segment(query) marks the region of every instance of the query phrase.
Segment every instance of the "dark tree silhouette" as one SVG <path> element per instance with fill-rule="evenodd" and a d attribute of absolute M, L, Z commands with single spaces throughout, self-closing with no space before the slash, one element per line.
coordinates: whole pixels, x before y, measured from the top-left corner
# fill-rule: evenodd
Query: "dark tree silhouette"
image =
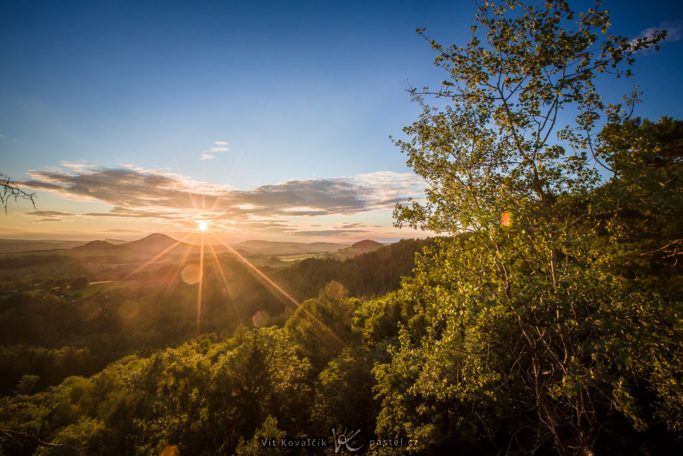
<path fill-rule="evenodd" d="M 7 213 L 8 202 L 12 199 L 16 200 L 19 199 L 26 199 L 30 200 L 35 209 L 35 193 L 29 193 L 20 188 L 11 178 L 0 173 L 0 203 L 4 208 L 5 213 Z"/>

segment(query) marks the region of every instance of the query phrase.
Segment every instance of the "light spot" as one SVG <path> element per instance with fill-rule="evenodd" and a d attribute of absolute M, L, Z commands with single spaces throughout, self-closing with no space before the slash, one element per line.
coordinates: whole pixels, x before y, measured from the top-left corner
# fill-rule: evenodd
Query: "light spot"
<path fill-rule="evenodd" d="M 200 279 L 200 267 L 196 264 L 189 264 L 183 268 L 181 272 L 181 279 L 187 284 L 192 285 L 198 283 Z"/>
<path fill-rule="evenodd" d="M 269 318 L 269 314 L 265 311 L 261 310 L 258 310 L 252 317 L 252 322 L 253 326 L 259 328 L 264 326 L 267 322 Z"/>

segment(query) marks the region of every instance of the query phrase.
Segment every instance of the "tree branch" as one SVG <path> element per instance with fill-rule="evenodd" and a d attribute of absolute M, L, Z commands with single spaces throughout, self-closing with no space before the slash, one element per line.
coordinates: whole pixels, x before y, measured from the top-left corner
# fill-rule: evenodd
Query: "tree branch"
<path fill-rule="evenodd" d="M 8 203 L 13 198 L 15 201 L 19 199 L 28 199 L 35 209 L 36 206 L 35 201 L 36 193 L 28 193 L 16 185 L 11 178 L 0 173 L 0 203 L 4 208 L 5 214 L 7 214 Z"/>

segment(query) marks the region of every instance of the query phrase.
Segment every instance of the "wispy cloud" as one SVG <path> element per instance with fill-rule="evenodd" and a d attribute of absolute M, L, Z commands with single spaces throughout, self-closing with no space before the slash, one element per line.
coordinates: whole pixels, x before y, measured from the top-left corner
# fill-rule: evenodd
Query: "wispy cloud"
<path fill-rule="evenodd" d="M 213 145 L 206 151 L 202 152 L 200 155 L 200 160 L 207 160 L 214 159 L 218 153 L 226 152 L 232 150 L 228 147 L 229 143 L 226 141 L 214 141 Z"/>
<path fill-rule="evenodd" d="M 326 230 L 304 230 L 291 233 L 296 236 L 319 237 L 328 237 L 326 236 L 335 237 L 349 235 L 359 233 L 367 232 L 367 230 L 336 229 L 330 229 Z"/>
<path fill-rule="evenodd" d="M 82 214 L 86 216 L 99 217 L 121 217 L 144 218 L 152 218 L 170 220 L 179 220 L 185 218 L 181 213 L 174 211 L 161 211 L 139 210 L 130 209 L 119 207 L 115 207 L 108 212 L 91 212 Z"/>
<path fill-rule="evenodd" d="M 97 166 L 93 164 L 83 163 L 85 162 L 77 163 L 72 162 L 60 161 L 61 165 L 66 168 L 75 170 L 79 170 L 96 168 Z"/>
<path fill-rule="evenodd" d="M 121 233 L 138 233 L 140 232 L 135 230 L 119 229 L 108 229 L 103 231 L 106 231 L 104 232 Z"/>
<path fill-rule="evenodd" d="M 72 213 L 57 211 L 33 211 L 31 212 L 27 212 L 26 214 L 28 215 L 44 217 L 53 217 L 68 216 L 75 215 Z"/>
<path fill-rule="evenodd" d="M 649 27 L 641 31 L 628 42 L 632 47 L 636 46 L 640 40 L 646 39 L 650 40 L 654 38 L 658 32 L 666 30 L 666 38 L 661 42 L 673 42 L 680 41 L 683 36 L 683 28 L 681 25 L 680 20 L 674 23 L 670 22 L 663 22 L 658 25 L 660 26 L 653 27 Z M 648 48 L 638 51 L 641 52 L 648 52 L 652 50 Z"/>
<path fill-rule="evenodd" d="M 308 224 L 296 230 L 291 230 L 292 235 L 300 237 L 336 237 L 353 236 L 362 233 L 373 233 L 384 227 L 378 225 L 353 222 L 355 223 L 346 222 L 323 228 L 317 224 Z"/>
<path fill-rule="evenodd" d="M 29 222 L 30 223 L 34 223 L 53 222 L 60 222 L 63 220 L 59 218 L 54 218 L 50 217 L 52 218 L 44 218 L 37 220 Z"/>
<path fill-rule="evenodd" d="M 321 179 L 294 180 L 277 184 L 261 186 L 251 190 L 236 190 L 229 186 L 198 181 L 174 173 L 136 168 L 77 167 L 64 165 L 64 169 L 48 169 L 28 172 L 31 179 L 23 183 L 26 187 L 56 193 L 68 199 L 97 201 L 109 204 L 114 208 L 106 212 L 90 212 L 82 215 L 92 217 L 148 218 L 180 223 L 200 216 L 227 226 L 238 224 L 246 228 L 270 231 L 301 231 L 301 226 L 291 220 L 324 216 L 344 216 L 382 209 L 392 209 L 396 203 L 412 197 L 423 197 L 424 181 L 411 173 L 380 172 L 348 177 Z M 310 235 L 329 235 L 364 231 L 365 226 L 351 224 L 312 231 Z M 69 215 L 53 211 L 53 216 Z"/>

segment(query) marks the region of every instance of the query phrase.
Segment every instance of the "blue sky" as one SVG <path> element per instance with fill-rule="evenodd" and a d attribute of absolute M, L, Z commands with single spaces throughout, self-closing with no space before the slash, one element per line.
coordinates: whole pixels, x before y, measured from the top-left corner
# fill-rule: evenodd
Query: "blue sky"
<path fill-rule="evenodd" d="M 128 180 L 155 174 L 186 188 L 229 188 L 258 203 L 280 183 L 310 182 L 295 189 L 299 203 L 283 197 L 273 213 L 252 217 L 255 226 L 232 230 L 235 237 L 355 240 L 362 238 L 389 239 L 417 234 L 391 229 L 391 200 L 418 193 L 419 184 L 388 135 L 401 136 L 401 128 L 416 118 L 419 111 L 404 91 L 408 87 L 437 83 L 445 77 L 432 64 L 434 52 L 413 30 L 423 26 L 440 43 L 467 42 L 475 6 L 472 1 L 165 2 L 119 1 L 85 2 L 0 1 L 0 172 L 19 180 L 30 178 L 29 171 L 72 173 L 107 170 L 87 185 L 100 186 L 89 196 L 84 193 L 68 195 L 38 190 L 39 211 L 56 211 L 64 215 L 26 214 L 33 210 L 24 204 L 15 205 L 3 220 L 9 237 L 135 237 L 146 232 L 182 230 L 183 224 L 170 226 L 167 218 L 132 213 L 131 200 L 106 197 L 120 189 L 105 185 L 119 170 L 129 170 Z M 643 54 L 633 69 L 645 97 L 636 114 L 653 119 L 663 114 L 681 118 L 682 43 L 680 39 L 683 9 L 677 1 L 604 1 L 603 6 L 612 12 L 613 32 L 632 37 L 651 27 L 669 27 L 673 33 L 660 52 Z M 348 198 L 342 205 L 328 193 L 311 196 L 323 182 Z M 364 206 L 354 203 L 358 188 L 372 195 Z M 609 87 L 608 93 L 633 87 L 630 81 Z M 201 217 L 206 201 L 191 217 Z M 278 229 L 296 223 L 301 230 Z M 320 211 L 325 203 L 338 209 Z M 572 2 L 578 8 L 593 2 Z"/>

